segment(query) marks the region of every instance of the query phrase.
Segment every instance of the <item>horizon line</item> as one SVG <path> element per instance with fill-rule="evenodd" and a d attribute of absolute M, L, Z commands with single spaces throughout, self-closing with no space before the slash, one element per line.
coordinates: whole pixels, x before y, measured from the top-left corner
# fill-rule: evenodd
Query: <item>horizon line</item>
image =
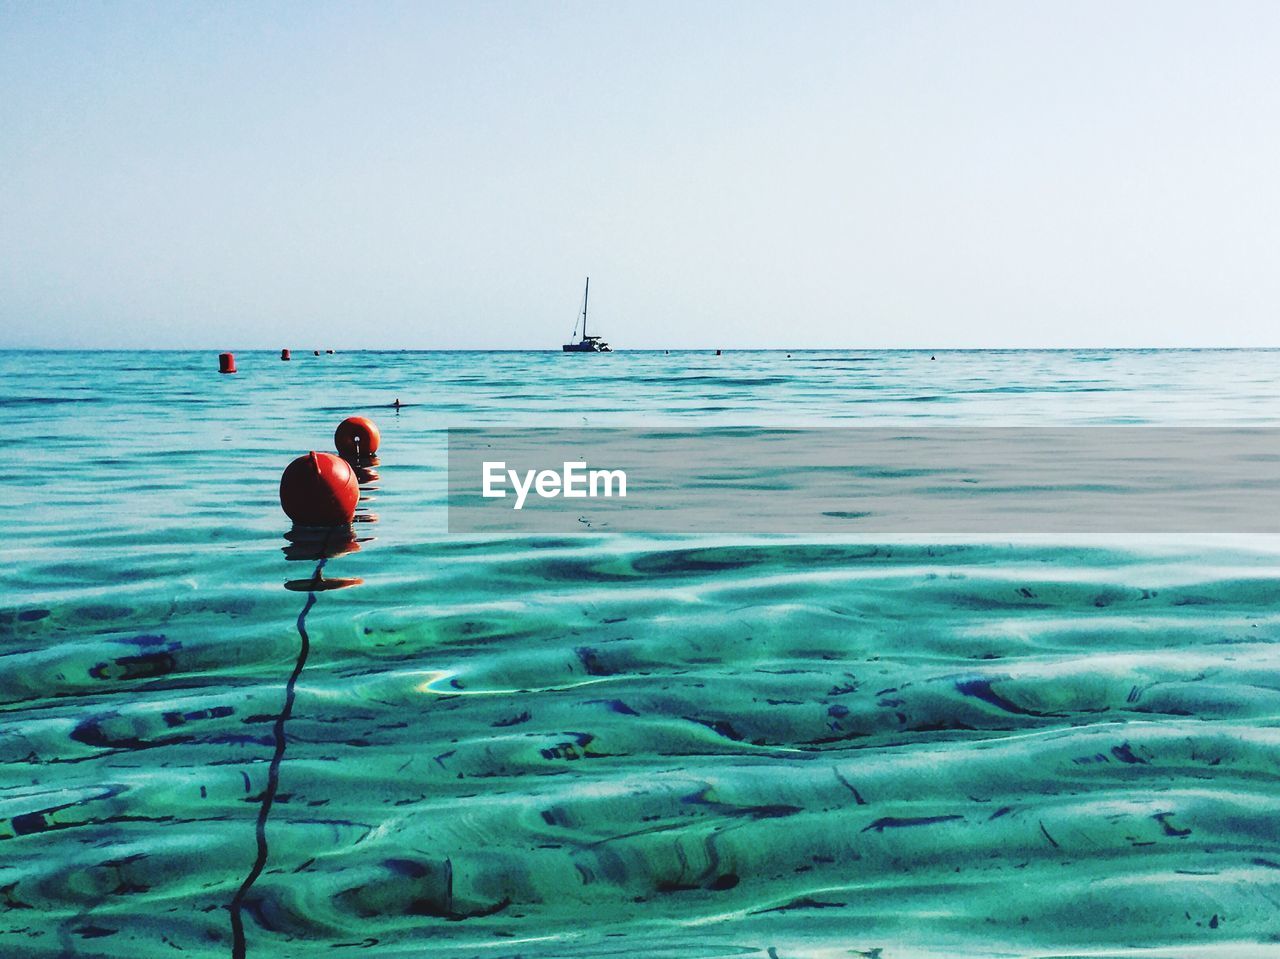
<path fill-rule="evenodd" d="M 1022 352 L 1131 352 L 1280 351 L 1280 345 L 1264 346 L 1152 346 L 1041 346 L 929 347 L 860 347 L 842 346 L 820 347 L 735 347 L 615 348 L 607 354 L 590 354 L 595 356 L 614 355 L 621 353 L 713 353 L 717 351 L 743 353 L 789 353 L 854 352 L 877 353 L 902 352 L 933 353 Z M 63 347 L 41 346 L 0 346 L 0 353 L 78 353 L 91 352 L 114 353 L 280 353 L 280 347 L 236 347 L 230 348 L 204 346 L 181 347 L 77 346 Z M 534 353 L 563 354 L 560 348 L 403 347 L 356 347 L 326 348 L 320 350 L 320 356 L 341 353 L 497 353 L 501 354 Z M 315 347 L 296 348 L 286 347 L 300 356 L 315 355 Z"/>

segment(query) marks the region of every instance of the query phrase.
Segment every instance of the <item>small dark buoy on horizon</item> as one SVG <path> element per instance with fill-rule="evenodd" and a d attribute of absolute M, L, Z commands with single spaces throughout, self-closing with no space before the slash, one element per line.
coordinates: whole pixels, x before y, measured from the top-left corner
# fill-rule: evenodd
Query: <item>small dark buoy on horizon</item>
<path fill-rule="evenodd" d="M 718 349 L 717 349 L 715 353 L 716 356 L 721 356 L 722 354 L 722 350 Z"/>
<path fill-rule="evenodd" d="M 287 361 L 291 360 L 291 354 L 289 349 L 286 348 L 281 350 L 280 359 L 283 361 Z"/>
<path fill-rule="evenodd" d="M 320 356 L 320 351 L 318 350 L 313 350 L 313 355 L 318 356 Z"/>
<path fill-rule="evenodd" d="M 332 349 L 327 349 L 326 352 L 328 354 L 334 354 L 335 351 Z"/>
<path fill-rule="evenodd" d="M 223 374 L 231 374 L 237 372 L 235 362 L 234 354 L 230 352 L 219 353 L 219 372 Z"/>
<path fill-rule="evenodd" d="M 283 472 L 280 484 L 280 502 L 285 513 L 297 524 L 305 526 L 338 526 L 351 523 L 359 497 L 359 489 L 355 473 L 347 462 L 333 454 L 312 451 L 293 460 Z"/>
<path fill-rule="evenodd" d="M 932 361 L 936 360 L 936 356 L 935 355 L 931 355 L 930 360 Z"/>
<path fill-rule="evenodd" d="M 335 431 L 334 438 L 335 447 L 344 459 L 357 461 L 373 454 L 379 449 L 380 433 L 375 424 L 366 417 L 352 416 L 341 422 Z"/>

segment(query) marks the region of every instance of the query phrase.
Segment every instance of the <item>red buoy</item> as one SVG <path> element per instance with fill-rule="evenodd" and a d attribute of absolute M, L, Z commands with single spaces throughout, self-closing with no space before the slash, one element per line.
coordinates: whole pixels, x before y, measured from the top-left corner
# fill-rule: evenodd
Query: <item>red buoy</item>
<path fill-rule="evenodd" d="M 353 470 L 344 460 L 332 454 L 313 451 L 292 461 L 286 468 L 281 478 L 280 499 L 283 510 L 296 524 L 308 526 L 335 526 L 351 523 L 359 497 L 359 487 Z"/>
<path fill-rule="evenodd" d="M 339 424 L 334 436 L 335 447 L 341 456 L 349 460 L 358 460 L 371 455 L 377 451 L 380 440 L 379 430 L 373 422 L 366 417 L 354 416 L 346 419 Z"/>
<path fill-rule="evenodd" d="M 286 348 L 281 350 L 280 360 L 287 361 L 291 360 L 291 354 L 289 349 Z"/>
<path fill-rule="evenodd" d="M 219 355 L 219 372 L 223 374 L 228 374 L 235 373 L 236 371 L 234 354 L 229 352 L 224 352 Z"/>

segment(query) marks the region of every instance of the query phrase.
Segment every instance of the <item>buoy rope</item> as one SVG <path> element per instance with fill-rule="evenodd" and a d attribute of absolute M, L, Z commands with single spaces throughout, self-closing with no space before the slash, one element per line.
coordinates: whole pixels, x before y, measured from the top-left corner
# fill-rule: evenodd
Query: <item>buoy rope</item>
<path fill-rule="evenodd" d="M 274 749 L 268 772 L 268 777 L 256 821 L 256 857 L 252 867 L 230 903 L 233 959 L 246 959 L 246 948 L 242 912 L 244 902 L 252 887 L 265 868 L 269 853 L 266 828 L 269 815 L 278 791 L 280 771 L 286 744 L 286 724 L 291 715 L 296 696 L 296 685 L 309 654 L 310 642 L 306 627 L 306 617 L 318 599 L 314 588 L 308 592 L 306 601 L 297 619 L 297 628 L 300 638 L 299 651 L 293 670 L 286 683 L 284 704 L 274 723 Z M 319 560 L 312 577 L 313 584 L 318 582 L 327 560 L 324 555 L 330 538 L 326 536 Z"/>

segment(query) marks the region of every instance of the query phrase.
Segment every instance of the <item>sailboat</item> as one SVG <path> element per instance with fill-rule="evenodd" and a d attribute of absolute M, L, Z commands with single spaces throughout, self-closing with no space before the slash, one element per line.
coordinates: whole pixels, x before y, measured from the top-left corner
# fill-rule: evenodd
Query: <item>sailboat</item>
<path fill-rule="evenodd" d="M 611 347 L 599 336 L 591 336 L 586 333 L 589 287 L 589 277 L 587 277 L 582 311 L 580 316 L 582 327 L 582 338 L 577 342 L 566 343 L 562 347 L 563 352 L 574 352 L 595 353 L 612 352 Z M 577 336 L 577 324 L 576 321 L 573 336 Z"/>

